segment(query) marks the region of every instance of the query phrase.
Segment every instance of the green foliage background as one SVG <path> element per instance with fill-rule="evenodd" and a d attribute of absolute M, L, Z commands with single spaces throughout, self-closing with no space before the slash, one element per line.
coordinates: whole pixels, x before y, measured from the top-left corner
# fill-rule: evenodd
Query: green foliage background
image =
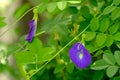
<path fill-rule="evenodd" d="M 28 3 L 23 4 L 20 8 L 17 9 L 14 15 L 15 19 L 18 20 L 16 23 L 24 16 L 28 15 L 29 14 L 26 14 L 35 9 L 39 12 L 30 13 L 33 15 L 37 14 L 39 15 L 38 20 L 37 31 L 35 37 L 32 42 L 33 43 L 28 43 L 25 41 L 25 37 L 26 36 L 22 35 L 18 43 L 16 44 L 7 45 L 7 52 L 3 49 L 0 50 L 0 61 L 3 57 L 7 63 L 8 62 L 6 57 L 13 55 L 15 59 L 17 66 L 16 68 L 12 68 L 8 63 L 4 64 L 1 61 L 0 65 L 0 72 L 2 72 L 6 70 L 10 72 L 12 76 L 13 76 L 17 75 L 15 79 L 19 80 L 23 79 L 28 80 L 79 80 L 120 80 L 120 25 L 120 0 L 75 0 L 71 1 L 65 0 L 58 0 L 60 1 L 55 0 L 49 1 L 51 0 L 38 0 L 39 4 L 30 8 L 30 4 Z M 82 34 L 86 34 L 85 35 L 84 43 L 85 41 L 85 47 L 88 49 L 92 56 L 92 62 L 90 66 L 83 70 L 82 69 L 78 69 L 70 60 L 70 59 L 68 55 L 69 50 L 74 43 L 82 40 Z M 0 17 L 0 28 L 1 28 L 7 24 L 3 22 L 4 18 L 4 17 Z M 15 34 L 19 34 L 22 32 L 19 32 Z M 0 37 L 2 36 L 1 34 Z"/>

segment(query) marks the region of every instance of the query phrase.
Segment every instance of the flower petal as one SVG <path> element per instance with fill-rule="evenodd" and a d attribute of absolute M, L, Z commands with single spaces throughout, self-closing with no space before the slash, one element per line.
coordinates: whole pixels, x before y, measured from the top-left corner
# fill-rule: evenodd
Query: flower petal
<path fill-rule="evenodd" d="M 29 28 L 30 28 L 27 36 L 26 39 L 28 42 L 31 42 L 33 38 L 36 31 L 36 27 L 35 20 L 31 20 L 29 23 Z"/>
<path fill-rule="evenodd" d="M 82 68 L 83 69 L 90 65 L 91 61 L 91 56 L 88 50 L 80 43 L 75 43 L 71 49 L 70 48 L 69 54 L 70 58 L 75 65 L 79 68 Z"/>

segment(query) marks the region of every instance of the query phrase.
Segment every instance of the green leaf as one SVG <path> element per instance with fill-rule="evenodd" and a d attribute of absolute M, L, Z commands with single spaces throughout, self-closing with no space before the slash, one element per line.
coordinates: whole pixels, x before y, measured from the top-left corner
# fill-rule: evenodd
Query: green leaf
<path fill-rule="evenodd" d="M 119 28 L 119 22 L 116 22 L 116 23 L 112 25 L 109 29 L 110 34 L 112 34 L 116 33 Z"/>
<path fill-rule="evenodd" d="M 98 18 L 94 17 L 91 21 L 90 24 L 90 28 L 93 32 L 94 31 L 98 30 L 99 26 L 99 22 Z"/>
<path fill-rule="evenodd" d="M 98 60 L 91 65 L 91 69 L 96 70 L 101 70 L 107 68 L 109 66 L 105 61 L 101 59 L 102 60 Z"/>
<path fill-rule="evenodd" d="M 58 65 L 57 65 L 54 71 L 55 74 L 61 71 L 65 68 L 65 64 L 60 64 Z"/>
<path fill-rule="evenodd" d="M 39 62 L 42 62 L 47 61 L 51 58 L 52 58 L 51 52 L 52 54 L 55 50 L 53 48 L 49 47 L 44 47 L 46 48 L 42 48 L 41 51 L 40 49 L 38 55 L 37 53 L 37 58 Z"/>
<path fill-rule="evenodd" d="M 15 55 L 16 61 L 18 64 L 31 64 L 35 63 L 35 57 L 34 53 L 27 51 L 24 51 L 20 52 Z"/>
<path fill-rule="evenodd" d="M 56 7 L 56 2 L 52 3 L 49 3 L 47 6 L 48 13 L 49 11 L 50 13 L 54 11 Z"/>
<path fill-rule="evenodd" d="M 103 11 L 104 16 L 105 15 L 110 13 L 117 7 L 113 6 L 110 6 L 106 7 Z"/>
<path fill-rule="evenodd" d="M 100 29 L 98 29 L 102 32 L 105 32 L 108 28 L 110 24 L 110 19 L 106 17 L 102 19 L 100 23 Z"/>
<path fill-rule="evenodd" d="M 103 53 L 103 50 L 98 50 L 94 56 L 96 57 Z"/>
<path fill-rule="evenodd" d="M 34 38 L 32 42 L 27 44 L 27 48 L 28 47 L 30 51 L 35 52 L 41 51 L 40 50 L 42 47 L 42 43 L 38 38 Z"/>
<path fill-rule="evenodd" d="M 109 47 L 113 44 L 114 41 L 111 35 L 107 35 L 107 38 L 105 44 L 108 48 Z"/>
<path fill-rule="evenodd" d="M 106 52 L 108 53 L 104 53 L 103 57 L 104 61 L 106 61 L 108 64 L 115 65 L 116 61 L 114 55 L 110 53 Z"/>
<path fill-rule="evenodd" d="M 114 9 L 111 15 L 112 20 L 114 20 L 120 17 L 119 13 L 120 15 L 120 7 L 118 7 Z"/>
<path fill-rule="evenodd" d="M 89 44 L 90 45 L 86 45 L 87 50 L 91 51 L 89 52 L 92 53 L 98 49 L 98 48 L 93 45 Z"/>
<path fill-rule="evenodd" d="M 110 66 L 106 69 L 106 73 L 108 77 L 112 77 L 117 73 L 118 69 L 118 67 L 116 66 Z"/>
<path fill-rule="evenodd" d="M 57 2 L 57 5 L 60 10 L 64 10 L 67 6 L 67 2 L 65 1 L 60 1 L 62 2 Z"/>
<path fill-rule="evenodd" d="M 113 0 L 113 4 L 118 5 L 120 4 L 120 0 Z"/>
<path fill-rule="evenodd" d="M 117 32 L 117 33 L 113 35 L 113 39 L 117 41 L 120 41 L 120 32 Z"/>
<path fill-rule="evenodd" d="M 72 63 L 68 63 L 66 67 L 66 70 L 70 73 L 72 73 L 74 69 L 74 64 Z"/>
<path fill-rule="evenodd" d="M 67 35 L 68 33 L 68 29 L 66 25 L 57 25 L 56 24 L 55 29 L 57 29 L 58 32 L 64 35 Z"/>
<path fill-rule="evenodd" d="M 120 64 L 120 51 L 115 51 L 115 54 L 114 54 L 116 61 L 118 64 L 119 66 Z"/>
<path fill-rule="evenodd" d="M 115 44 L 116 44 L 119 49 L 120 47 L 120 42 L 115 42 Z"/>
<path fill-rule="evenodd" d="M 54 18 L 55 19 L 49 20 L 50 21 L 44 23 L 41 29 L 42 31 L 46 31 L 46 33 L 54 33 L 52 32 L 57 31 L 62 34 L 65 35 L 68 33 L 68 29 L 67 25 L 69 21 L 69 18 L 67 18 L 63 16 L 65 14 L 60 14 L 58 15 Z"/>
<path fill-rule="evenodd" d="M 38 13 L 40 13 L 44 12 L 47 6 L 47 4 L 45 3 L 41 3 L 37 8 Z"/>
<path fill-rule="evenodd" d="M 104 45 L 105 42 L 107 37 L 106 34 L 100 33 L 96 36 L 96 42 L 98 46 L 100 46 Z"/>
<path fill-rule="evenodd" d="M 88 41 L 90 41 L 94 39 L 96 35 L 96 33 L 94 32 L 86 32 L 85 40 Z"/>
<path fill-rule="evenodd" d="M 81 13 L 83 17 L 88 18 L 90 13 L 89 8 L 86 6 L 82 6 L 80 10 Z"/>

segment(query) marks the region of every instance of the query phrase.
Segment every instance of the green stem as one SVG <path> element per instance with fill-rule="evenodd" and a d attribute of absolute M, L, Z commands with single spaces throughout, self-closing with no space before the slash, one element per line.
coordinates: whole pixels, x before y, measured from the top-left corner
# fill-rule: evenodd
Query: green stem
<path fill-rule="evenodd" d="M 47 31 L 42 31 L 36 34 L 35 33 L 35 37 L 40 35 L 46 32 Z"/>

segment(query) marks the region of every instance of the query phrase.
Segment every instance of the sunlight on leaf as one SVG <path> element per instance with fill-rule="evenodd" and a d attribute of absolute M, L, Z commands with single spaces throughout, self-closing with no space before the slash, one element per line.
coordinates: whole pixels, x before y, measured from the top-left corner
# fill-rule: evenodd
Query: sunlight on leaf
<path fill-rule="evenodd" d="M 66 8 L 67 4 L 67 2 L 65 1 L 61 1 L 63 2 L 57 2 L 57 5 L 60 10 L 64 10 Z"/>

